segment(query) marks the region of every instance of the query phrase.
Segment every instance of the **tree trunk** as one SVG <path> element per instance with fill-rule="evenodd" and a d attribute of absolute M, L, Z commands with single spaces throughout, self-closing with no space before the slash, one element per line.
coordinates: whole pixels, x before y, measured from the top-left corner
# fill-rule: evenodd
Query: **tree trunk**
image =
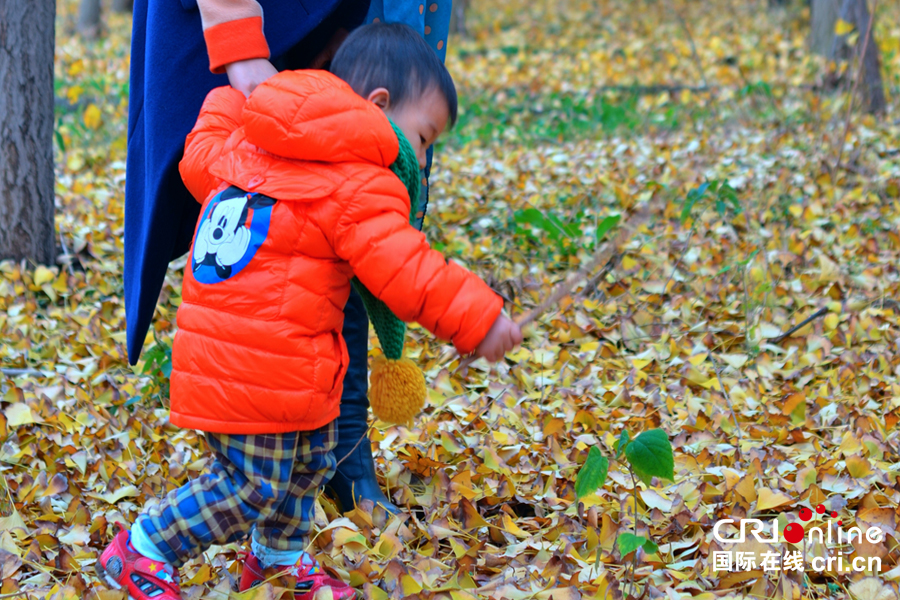
<path fill-rule="evenodd" d="M 811 20 L 810 51 L 833 60 L 833 45 L 835 26 L 838 16 L 839 0 L 812 0 L 811 11 Z"/>
<path fill-rule="evenodd" d="M 458 34 L 463 37 L 468 37 L 468 30 L 466 20 L 466 14 L 469 4 L 469 0 L 453 0 L 452 4 L 451 17 L 449 28 L 450 32 Z"/>
<path fill-rule="evenodd" d="M 133 11 L 133 0 L 112 0 L 112 11 L 117 12 L 125 13 Z"/>
<path fill-rule="evenodd" d="M 858 53 L 862 51 L 865 45 L 865 53 L 862 60 L 861 92 L 863 96 L 867 112 L 874 114 L 882 114 L 885 110 L 886 104 L 880 68 L 879 50 L 875 38 L 874 23 L 870 24 L 870 20 L 875 18 L 869 12 L 866 0 L 844 0 L 839 15 L 840 19 L 854 25 L 855 31 L 858 35 L 855 45 L 856 53 L 847 45 L 847 36 L 835 36 L 831 54 L 837 58 L 858 61 Z M 867 31 L 870 35 L 866 43 Z"/>
<path fill-rule="evenodd" d="M 53 146 L 54 108 L 54 36 L 56 0 L 0 0 L 0 224 L 0 259 L 29 259 L 40 264 L 53 264 L 55 246 Z"/>
<path fill-rule="evenodd" d="M 101 27 L 101 5 L 100 0 L 81 0 L 79 9 L 78 30 L 84 37 L 91 39 L 99 38 Z"/>

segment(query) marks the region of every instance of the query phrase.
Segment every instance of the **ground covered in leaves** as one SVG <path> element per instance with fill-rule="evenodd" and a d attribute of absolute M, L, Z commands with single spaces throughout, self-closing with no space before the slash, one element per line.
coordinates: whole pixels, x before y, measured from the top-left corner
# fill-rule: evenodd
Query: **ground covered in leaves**
<path fill-rule="evenodd" d="M 900 356 L 897 345 L 900 310 L 900 7 L 880 2 L 876 28 L 891 111 L 883 118 L 854 115 L 843 138 L 855 69 L 836 68 L 807 53 L 808 8 L 768 9 L 762 1 L 506 2 L 473 2 L 469 39 L 450 39 L 448 63 L 461 91 L 461 122 L 439 147 L 427 233 L 439 249 L 488 277 L 516 315 L 535 305 L 598 247 L 597 227 L 615 213 L 628 233 L 613 259 L 529 329 L 525 346 L 493 369 L 480 362 L 461 372 L 453 350 L 415 328 L 407 352 L 421 362 L 430 383 L 429 404 L 412 429 L 374 425 L 379 471 L 393 501 L 409 509 L 400 519 L 361 510 L 342 515 L 325 495 L 319 503 L 311 547 L 322 562 L 369 597 L 563 599 L 620 597 L 895 598 L 900 577 L 898 502 L 900 498 Z M 180 265 L 172 266 L 143 362 L 134 370 L 125 362 L 122 287 L 122 231 L 130 18 L 110 14 L 103 39 L 87 43 L 72 33 L 76 6 L 62 1 L 57 27 L 57 219 L 62 266 L 0 264 L 0 399 L 0 462 L 5 488 L 0 495 L 0 597 L 121 598 L 98 583 L 91 568 L 117 521 L 131 522 L 141 506 L 201 472 L 208 459 L 195 433 L 168 426 L 165 374 L 180 290 Z M 718 519 L 755 517 L 785 525 L 822 502 L 844 526 L 880 527 L 885 541 L 847 544 L 719 543 L 712 533 Z M 602 490 L 576 501 L 574 481 L 592 446 L 613 458 L 621 432 L 635 433 L 663 428 L 674 447 L 675 481 L 639 482 L 616 460 Z M 729 548 L 760 558 L 765 552 L 878 556 L 881 573 L 714 568 L 713 553 Z M 235 546 L 213 548 L 183 571 L 185 598 L 227 598 L 239 569 Z M 632 531 L 657 543 L 623 557 L 617 536 Z M 266 585 L 253 598 L 271 598 L 280 593 Z"/>

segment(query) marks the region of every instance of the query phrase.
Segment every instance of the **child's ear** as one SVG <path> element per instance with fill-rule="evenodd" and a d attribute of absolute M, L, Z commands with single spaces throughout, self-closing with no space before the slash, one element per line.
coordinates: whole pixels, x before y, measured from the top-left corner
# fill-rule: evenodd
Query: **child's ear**
<path fill-rule="evenodd" d="M 390 93 L 386 88 L 380 87 L 371 91 L 365 99 L 372 102 L 383 110 L 387 110 L 390 106 Z"/>

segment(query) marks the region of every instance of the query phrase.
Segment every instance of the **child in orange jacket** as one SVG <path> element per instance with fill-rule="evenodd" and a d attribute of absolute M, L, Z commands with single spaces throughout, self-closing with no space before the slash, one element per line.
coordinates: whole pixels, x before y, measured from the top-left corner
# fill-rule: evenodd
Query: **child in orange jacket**
<path fill-rule="evenodd" d="M 297 598 L 312 598 L 318 589 L 329 586 L 334 598 L 354 598 L 348 585 L 326 576 L 305 549 L 317 490 L 334 473 L 335 426 L 348 354 L 341 335 L 343 309 L 354 277 L 403 321 L 416 321 L 442 339 L 451 340 L 462 355 L 472 353 L 496 362 L 523 339 L 517 325 L 502 314 L 502 299 L 476 276 L 430 249 L 423 234 L 410 225 L 410 189 L 418 189 L 418 168 L 424 165 L 426 150 L 456 117 L 456 91 L 444 65 L 409 26 L 379 23 L 360 28 L 349 37 L 333 61 L 333 74 L 320 71 L 287 71 L 267 79 L 248 97 L 229 87 L 211 91 L 186 145 L 181 171 L 189 191 L 204 203 L 186 271 L 174 345 L 171 384 L 171 423 L 204 431 L 216 457 L 210 472 L 172 492 L 157 506 L 144 509 L 130 532 L 120 532 L 95 564 L 102 578 L 139 599 L 171 600 L 180 597 L 174 569 L 213 544 L 226 544 L 252 533 L 251 548 L 240 582 L 243 591 L 275 574 L 289 580 Z M 412 173 L 413 183 L 402 182 L 396 173 Z"/>

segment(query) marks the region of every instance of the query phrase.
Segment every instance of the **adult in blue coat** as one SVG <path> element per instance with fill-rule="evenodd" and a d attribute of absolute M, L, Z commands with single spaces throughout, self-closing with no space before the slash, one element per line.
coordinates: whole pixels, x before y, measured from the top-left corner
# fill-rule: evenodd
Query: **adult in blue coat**
<path fill-rule="evenodd" d="M 137 0 L 134 5 L 131 64 L 125 218 L 125 301 L 127 325 L 127 350 L 131 365 L 137 362 L 150 325 L 169 262 L 185 254 L 189 249 L 201 205 L 192 198 L 179 177 L 177 164 L 181 157 L 185 138 L 192 128 L 204 99 L 210 90 L 229 83 L 228 75 L 212 73 L 197 0 Z M 340 27 L 351 29 L 361 23 L 368 8 L 368 0 L 258 0 L 264 14 L 264 31 L 271 55 L 276 60 L 292 53 L 296 62 L 313 59 Z"/>

